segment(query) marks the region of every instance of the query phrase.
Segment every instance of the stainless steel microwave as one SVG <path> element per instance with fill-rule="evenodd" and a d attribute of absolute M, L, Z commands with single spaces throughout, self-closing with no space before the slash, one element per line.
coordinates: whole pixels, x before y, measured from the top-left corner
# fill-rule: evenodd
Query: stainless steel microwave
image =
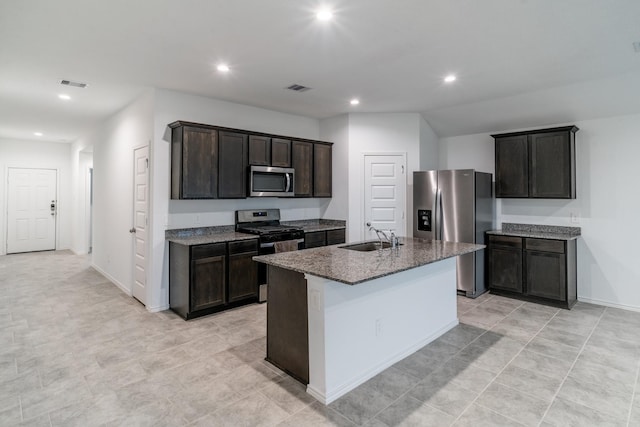
<path fill-rule="evenodd" d="M 249 197 L 294 197 L 295 180 L 294 179 L 295 174 L 293 168 L 270 167 L 264 166 L 250 166 L 249 186 Z"/>

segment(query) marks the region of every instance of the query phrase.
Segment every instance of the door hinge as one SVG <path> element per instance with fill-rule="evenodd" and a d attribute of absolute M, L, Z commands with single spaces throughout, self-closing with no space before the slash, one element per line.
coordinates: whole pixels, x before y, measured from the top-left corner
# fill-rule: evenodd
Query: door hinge
<path fill-rule="evenodd" d="M 149 159 L 147 158 L 145 158 L 145 162 L 147 170 L 149 167 Z"/>
<path fill-rule="evenodd" d="M 405 173 L 404 169 L 405 169 L 404 165 L 401 165 L 401 173 L 404 174 Z"/>
<path fill-rule="evenodd" d="M 403 210 L 402 215 L 402 219 L 405 219 L 405 213 Z"/>

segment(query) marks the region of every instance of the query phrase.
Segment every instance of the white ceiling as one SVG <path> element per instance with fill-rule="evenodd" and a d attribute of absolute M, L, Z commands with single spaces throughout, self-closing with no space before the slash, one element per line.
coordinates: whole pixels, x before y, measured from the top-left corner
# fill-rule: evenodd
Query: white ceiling
<path fill-rule="evenodd" d="M 321 119 L 346 112 L 420 112 L 440 136 L 504 130 L 640 112 L 640 53 L 634 52 L 633 42 L 640 42 L 640 0 L 328 0 L 336 17 L 331 23 L 316 22 L 314 12 L 323 1 L 295 0 L 121 0 L 99 1 L 73 0 L 3 0 L 0 4 L 0 138 L 35 139 L 33 131 L 44 132 L 43 140 L 71 141 L 151 87 L 172 89 Z M 86 89 L 64 88 L 57 83 L 63 78 L 89 83 Z M 314 89 L 298 94 L 283 88 L 296 82 Z M 222 60 L 233 68 L 229 75 L 220 75 L 214 68 Z M 450 72 L 458 75 L 456 83 L 446 86 L 441 79 Z M 65 103 L 56 97 L 63 92 L 74 97 Z M 348 105 L 354 95 L 362 100 L 358 107 Z"/>

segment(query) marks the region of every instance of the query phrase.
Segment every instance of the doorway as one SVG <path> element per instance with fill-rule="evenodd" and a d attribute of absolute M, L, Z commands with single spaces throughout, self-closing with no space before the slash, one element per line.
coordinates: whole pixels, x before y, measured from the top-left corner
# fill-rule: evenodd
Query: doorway
<path fill-rule="evenodd" d="M 57 170 L 53 169 L 8 168 L 7 221 L 7 254 L 51 250 L 56 250 L 57 202 Z"/>
<path fill-rule="evenodd" d="M 377 238 L 376 234 L 368 229 L 367 223 L 371 223 L 373 227 L 386 231 L 391 229 L 397 236 L 406 236 L 406 221 L 405 217 L 406 205 L 406 154 L 364 154 L 364 220 L 363 224 L 364 230 L 363 235 L 365 239 L 373 239 Z"/>
<path fill-rule="evenodd" d="M 129 230 L 133 237 L 134 269 L 133 277 L 132 296 L 143 304 L 146 304 L 146 271 L 148 227 L 148 218 L 149 180 L 148 176 L 149 162 L 149 146 L 144 146 L 134 150 L 134 204 L 133 227 Z"/>

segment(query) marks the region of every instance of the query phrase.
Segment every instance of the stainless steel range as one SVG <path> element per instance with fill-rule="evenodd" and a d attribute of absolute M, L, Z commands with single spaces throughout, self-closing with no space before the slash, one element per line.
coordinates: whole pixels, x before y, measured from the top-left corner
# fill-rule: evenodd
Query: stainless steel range
<path fill-rule="evenodd" d="M 275 253 L 280 246 L 285 247 L 289 250 L 304 249 L 304 231 L 300 228 L 280 224 L 280 209 L 262 209 L 260 210 L 240 210 L 236 211 L 236 231 L 241 232 L 258 235 L 259 237 L 259 255 Z M 258 277 L 260 288 L 259 302 L 266 301 L 266 289 L 267 278 L 266 265 L 262 263 L 258 263 Z M 288 245 L 277 245 L 276 242 L 288 242 Z"/>

